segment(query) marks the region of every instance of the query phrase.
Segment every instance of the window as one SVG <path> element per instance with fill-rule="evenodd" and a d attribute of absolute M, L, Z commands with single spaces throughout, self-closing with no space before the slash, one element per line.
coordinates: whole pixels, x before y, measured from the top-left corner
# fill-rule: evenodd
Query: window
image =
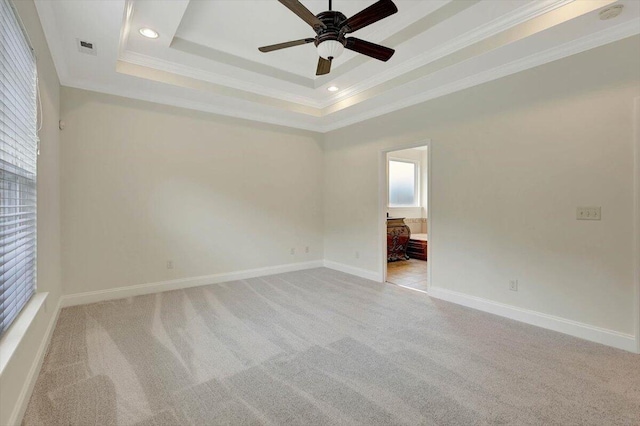
<path fill-rule="evenodd" d="M 36 273 L 36 177 L 37 131 L 36 70 L 35 59 L 15 14 L 8 0 L 0 0 L 0 310 L 0 335 L 5 332 L 35 291 Z"/>
<path fill-rule="evenodd" d="M 419 168 L 417 163 L 409 160 L 389 160 L 388 167 L 388 179 L 389 189 L 388 193 L 389 197 L 388 202 L 389 207 L 415 207 L 420 205 L 420 199 L 418 189 L 418 182 Z"/>

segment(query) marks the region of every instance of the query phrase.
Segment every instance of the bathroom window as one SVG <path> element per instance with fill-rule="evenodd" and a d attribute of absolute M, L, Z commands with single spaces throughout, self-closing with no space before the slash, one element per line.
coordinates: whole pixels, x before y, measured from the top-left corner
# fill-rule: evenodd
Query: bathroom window
<path fill-rule="evenodd" d="M 395 159 L 389 160 L 388 167 L 388 207 L 416 207 L 420 205 L 419 188 L 419 163 L 408 160 L 402 160 Z"/>

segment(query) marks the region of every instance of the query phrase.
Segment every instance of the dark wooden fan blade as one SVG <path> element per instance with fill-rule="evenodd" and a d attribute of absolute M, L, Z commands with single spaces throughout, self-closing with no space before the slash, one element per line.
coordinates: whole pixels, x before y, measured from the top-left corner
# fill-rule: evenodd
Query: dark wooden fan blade
<path fill-rule="evenodd" d="M 261 47 L 258 49 L 262 52 L 269 52 L 282 49 L 310 43 L 316 40 L 313 38 L 308 38 L 292 41 L 271 45 Z"/>
<path fill-rule="evenodd" d="M 318 64 L 317 68 L 316 75 L 320 76 L 321 75 L 329 74 L 329 73 L 331 69 L 331 61 L 320 57 L 319 58 Z"/>
<path fill-rule="evenodd" d="M 353 37 L 346 39 L 345 48 L 371 57 L 383 61 L 388 61 L 392 57 L 396 50 L 376 44 L 363 40 Z"/>
<path fill-rule="evenodd" d="M 392 0 L 380 0 L 349 18 L 340 25 L 343 33 L 350 33 L 356 31 L 396 13 L 398 10 Z"/>
<path fill-rule="evenodd" d="M 326 28 L 326 25 L 311 12 L 302 4 L 297 0 L 277 0 L 282 4 L 314 28 Z"/>

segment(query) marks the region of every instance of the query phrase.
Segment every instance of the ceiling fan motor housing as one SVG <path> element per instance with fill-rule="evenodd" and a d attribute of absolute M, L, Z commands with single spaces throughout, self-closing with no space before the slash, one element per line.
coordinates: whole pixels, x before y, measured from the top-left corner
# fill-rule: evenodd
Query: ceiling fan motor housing
<path fill-rule="evenodd" d="M 325 24 L 326 28 L 316 27 L 314 29 L 317 34 L 314 44 L 318 48 L 318 52 L 324 59 L 332 59 L 338 57 L 342 52 L 346 43 L 344 33 L 340 31 L 340 24 L 348 19 L 344 14 L 338 11 L 325 11 L 315 16 Z"/>

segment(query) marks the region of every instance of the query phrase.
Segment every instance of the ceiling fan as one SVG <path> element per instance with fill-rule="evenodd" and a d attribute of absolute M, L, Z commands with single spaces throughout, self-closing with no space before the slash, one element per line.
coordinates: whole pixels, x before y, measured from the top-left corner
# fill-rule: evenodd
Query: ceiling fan
<path fill-rule="evenodd" d="M 315 15 L 297 0 L 277 0 L 310 25 L 316 33 L 316 38 L 308 38 L 260 47 L 259 50 L 264 53 L 314 42 L 320 57 L 317 66 L 316 75 L 324 75 L 330 72 L 332 60 L 340 56 L 345 48 L 385 62 L 391 58 L 396 50 L 353 37 L 346 38 L 345 35 L 351 33 L 383 19 L 399 11 L 392 0 L 380 0 L 349 18 L 340 12 L 332 10 L 332 1 L 329 0 L 329 10 Z"/>

